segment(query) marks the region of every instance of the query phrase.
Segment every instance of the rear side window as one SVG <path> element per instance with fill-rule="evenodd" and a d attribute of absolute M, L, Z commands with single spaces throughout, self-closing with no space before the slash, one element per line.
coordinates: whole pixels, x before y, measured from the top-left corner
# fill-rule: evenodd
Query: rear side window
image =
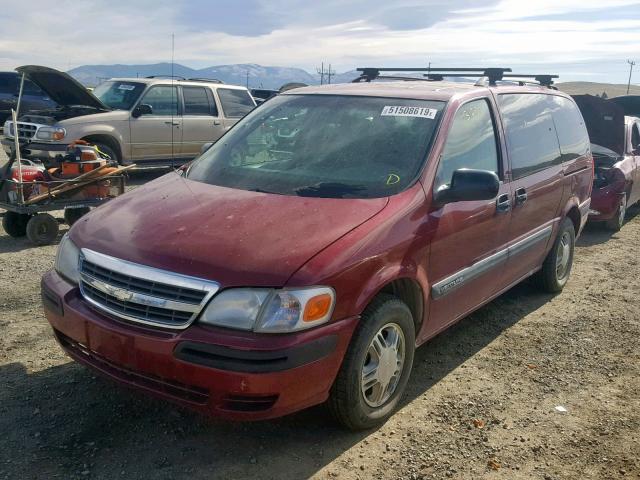
<path fill-rule="evenodd" d="M 589 137 L 580 111 L 575 103 L 568 99 L 560 96 L 551 95 L 547 97 L 552 107 L 552 114 L 554 121 L 563 161 L 569 161 L 584 155 L 588 153 L 590 146 Z"/>
<path fill-rule="evenodd" d="M 463 168 L 486 170 L 499 174 L 498 163 L 498 157 L 494 124 L 487 99 L 479 99 L 462 105 L 456 113 L 452 125 L 448 134 L 445 146 L 436 175 L 435 188 L 439 189 L 446 185 L 450 185 L 454 171 Z"/>
<path fill-rule="evenodd" d="M 182 86 L 184 103 L 184 115 L 212 115 L 212 111 L 211 100 L 205 87 L 185 87 Z M 213 115 L 217 117 L 217 112 Z"/>
<path fill-rule="evenodd" d="M 248 91 L 244 90 L 237 90 L 218 88 L 217 90 L 225 116 L 229 118 L 237 118 L 242 117 L 251 111 L 255 106 L 255 105 Z"/>
<path fill-rule="evenodd" d="M 554 120 L 551 112 L 554 107 L 549 95 L 539 94 L 501 94 L 498 98 L 504 124 L 508 150 L 511 161 L 513 179 L 521 178 L 562 162 Z"/>

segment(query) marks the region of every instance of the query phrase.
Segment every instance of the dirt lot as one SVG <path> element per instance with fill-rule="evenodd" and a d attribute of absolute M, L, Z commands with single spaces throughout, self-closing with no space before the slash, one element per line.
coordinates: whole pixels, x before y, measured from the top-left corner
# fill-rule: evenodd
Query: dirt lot
<path fill-rule="evenodd" d="M 280 420 L 249 424 L 236 424 L 207 419 L 117 387 L 70 361 L 57 346 L 41 310 L 39 296 L 39 276 L 52 266 L 55 246 L 36 248 L 0 233 L 0 479 L 94 478 L 99 479 L 130 478 L 160 479 L 263 478 L 273 479 L 326 478 L 398 478 L 581 479 L 640 478 L 640 209 L 636 208 L 621 233 L 612 236 L 600 229 L 590 228 L 579 241 L 573 274 L 567 289 L 559 296 L 541 295 L 529 283 L 517 287 L 419 349 L 403 409 L 378 430 L 351 434 L 335 427 L 322 406 Z M 139 183 L 149 178 L 145 175 L 133 179 Z"/>

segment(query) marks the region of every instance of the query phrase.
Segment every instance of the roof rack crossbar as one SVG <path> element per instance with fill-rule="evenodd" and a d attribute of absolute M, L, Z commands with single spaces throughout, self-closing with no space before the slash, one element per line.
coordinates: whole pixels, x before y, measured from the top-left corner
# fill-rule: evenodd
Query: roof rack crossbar
<path fill-rule="evenodd" d="M 478 68 L 462 67 L 441 68 L 437 67 L 363 67 L 355 69 L 362 73 L 355 81 L 370 81 L 380 77 L 380 72 L 428 72 L 425 76 L 430 80 L 442 80 L 443 76 L 459 77 L 470 76 L 465 74 L 480 73 L 484 76 L 489 78 L 490 83 L 494 85 L 497 80 L 501 80 L 503 75 L 508 72 L 511 72 L 511 68 L 487 67 Z"/>

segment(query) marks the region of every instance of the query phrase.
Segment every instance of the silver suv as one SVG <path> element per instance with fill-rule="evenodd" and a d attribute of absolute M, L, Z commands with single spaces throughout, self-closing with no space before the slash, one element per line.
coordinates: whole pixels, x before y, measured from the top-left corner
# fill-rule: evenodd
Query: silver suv
<path fill-rule="evenodd" d="M 59 106 L 55 109 L 33 112 L 20 116 L 17 130 L 23 156 L 48 162 L 64 152 L 68 144 L 77 139 L 84 139 L 97 144 L 99 148 L 121 164 L 158 165 L 176 165 L 187 162 L 199 154 L 204 144 L 215 141 L 228 129 L 257 105 L 245 87 L 224 84 L 219 81 L 208 79 L 136 78 L 117 78 L 106 81 L 90 92 L 69 75 L 50 68 L 38 66 L 25 66 L 16 69 L 45 91 Z M 11 156 L 14 145 L 14 125 L 8 120 L 4 126 L 5 138 L 1 141 L 5 150 Z"/>

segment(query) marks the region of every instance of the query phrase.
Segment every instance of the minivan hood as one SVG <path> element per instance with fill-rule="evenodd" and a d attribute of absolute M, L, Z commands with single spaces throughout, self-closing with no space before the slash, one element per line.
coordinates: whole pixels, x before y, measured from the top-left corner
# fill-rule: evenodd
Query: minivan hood
<path fill-rule="evenodd" d="M 217 281 L 223 286 L 284 286 L 291 275 L 317 253 L 382 210 L 388 202 L 387 198 L 369 199 L 338 199 L 301 197 L 259 193 L 209 185 L 184 178 L 176 173 L 170 173 L 109 202 L 84 217 L 74 225 L 70 235 L 76 245 L 129 261 L 183 274 Z"/>
<path fill-rule="evenodd" d="M 110 108 L 103 103 L 83 86 L 69 75 L 54 69 L 42 66 L 32 65 L 27 65 L 14 69 L 21 74 L 24 73 L 26 77 L 39 87 L 54 101 L 61 106 L 87 106 L 102 110 L 110 110 Z"/>
<path fill-rule="evenodd" d="M 624 110 L 618 105 L 610 100 L 604 99 L 590 95 L 572 95 L 583 116 L 591 142 L 592 143 L 603 146 L 621 155 L 624 155 L 625 145 L 625 117 Z"/>

